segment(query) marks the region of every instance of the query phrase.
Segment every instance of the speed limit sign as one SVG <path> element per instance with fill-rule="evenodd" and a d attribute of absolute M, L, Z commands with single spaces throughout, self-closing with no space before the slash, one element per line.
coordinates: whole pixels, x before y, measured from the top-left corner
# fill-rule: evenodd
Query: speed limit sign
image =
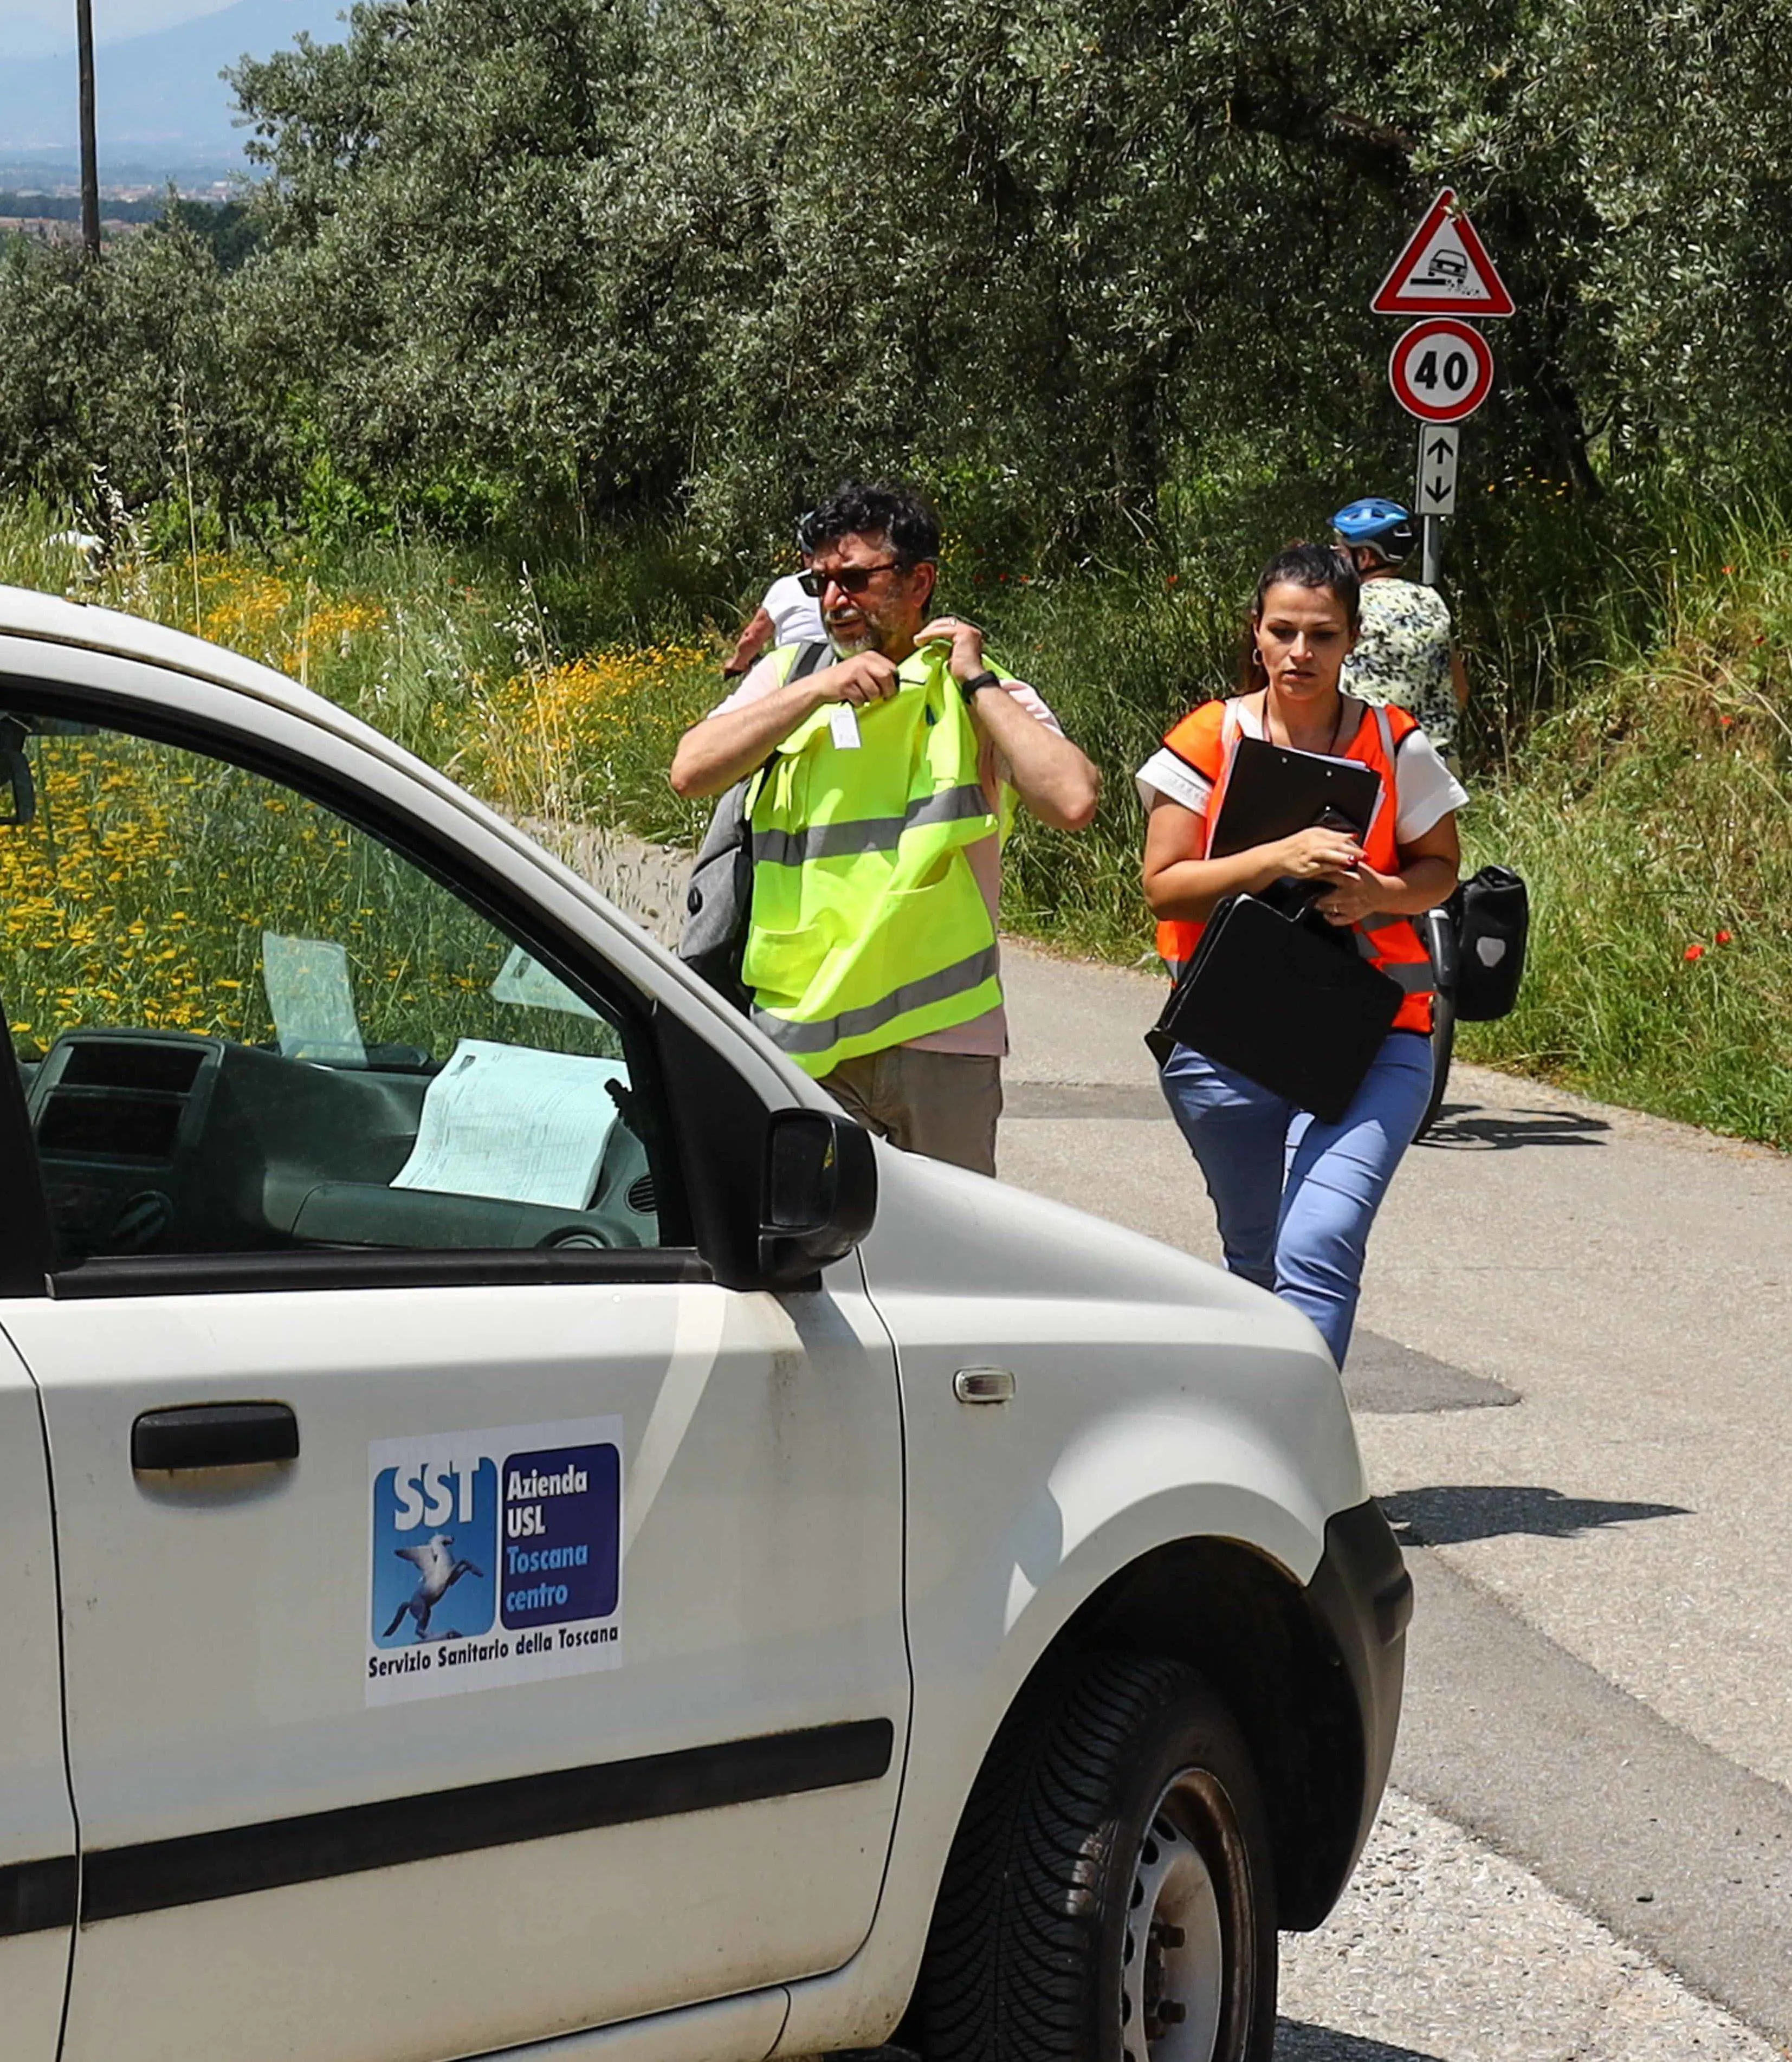
<path fill-rule="evenodd" d="M 1463 321 L 1439 318 L 1420 323 L 1407 331 L 1395 345 L 1389 362 L 1389 383 L 1395 397 L 1409 413 L 1425 421 L 1447 424 L 1463 420 L 1481 405 L 1492 389 L 1494 370 L 1492 351 L 1480 334 Z"/>

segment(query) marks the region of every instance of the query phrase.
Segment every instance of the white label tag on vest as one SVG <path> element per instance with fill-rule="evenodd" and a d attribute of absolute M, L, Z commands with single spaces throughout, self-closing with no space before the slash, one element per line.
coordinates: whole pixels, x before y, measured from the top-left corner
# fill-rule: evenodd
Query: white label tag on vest
<path fill-rule="evenodd" d="M 833 745 L 837 750 L 860 749 L 861 739 L 855 710 L 851 705 L 844 703 L 836 704 L 830 715 L 830 726 Z"/>

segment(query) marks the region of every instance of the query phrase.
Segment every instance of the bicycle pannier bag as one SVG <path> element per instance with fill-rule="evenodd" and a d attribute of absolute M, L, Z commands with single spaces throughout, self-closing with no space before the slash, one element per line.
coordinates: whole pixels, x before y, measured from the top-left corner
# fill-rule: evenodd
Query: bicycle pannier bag
<path fill-rule="evenodd" d="M 1453 1001 L 1457 1018 L 1465 1021 L 1488 1021 L 1506 1016 L 1516 1005 L 1524 969 L 1529 921 L 1528 895 L 1525 882 L 1515 871 L 1501 866 L 1487 866 L 1464 884 L 1461 892 L 1458 961 Z"/>

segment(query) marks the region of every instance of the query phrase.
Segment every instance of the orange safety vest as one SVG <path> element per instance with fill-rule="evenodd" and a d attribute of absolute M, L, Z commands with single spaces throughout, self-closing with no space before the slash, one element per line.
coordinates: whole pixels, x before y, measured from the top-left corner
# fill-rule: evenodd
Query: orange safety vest
<path fill-rule="evenodd" d="M 1336 754 L 1372 768 L 1381 776 L 1381 792 L 1363 844 L 1366 865 L 1381 874 L 1398 873 L 1397 753 L 1401 740 L 1420 725 L 1407 710 L 1392 705 L 1365 708 L 1353 738 Z M 1392 1029 L 1429 1034 L 1432 1028 L 1433 977 L 1429 954 L 1411 918 L 1404 917 L 1371 917 L 1353 928 L 1363 957 L 1407 990 Z M 1164 740 L 1168 750 L 1213 784 L 1208 806 L 1203 857 L 1209 856 L 1241 729 L 1235 700 L 1205 704 L 1175 724 Z M 1201 922 L 1165 919 L 1157 927 L 1157 950 L 1174 978 L 1192 957 L 1205 926 Z"/>

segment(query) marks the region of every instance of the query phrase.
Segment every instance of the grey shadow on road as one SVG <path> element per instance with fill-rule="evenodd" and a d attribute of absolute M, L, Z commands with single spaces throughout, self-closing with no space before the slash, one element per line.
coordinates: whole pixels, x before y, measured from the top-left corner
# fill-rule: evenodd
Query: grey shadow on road
<path fill-rule="evenodd" d="M 1443 2058 L 1369 2038 L 1348 2034 L 1309 2023 L 1280 2019 L 1278 2024 L 1273 2062 L 1443 2062 Z"/>
<path fill-rule="evenodd" d="M 1610 1526 L 1694 1514 L 1685 1507 L 1665 1504 L 1573 1498 L 1541 1485 L 1469 1486 L 1433 1486 L 1381 1498 L 1383 1512 L 1396 1530 L 1404 1527 L 1412 1543 L 1437 1547 L 1521 1534 L 1566 1539 Z"/>
<path fill-rule="evenodd" d="M 1489 1378 L 1477 1375 L 1365 1327 L 1358 1327 L 1352 1340 L 1342 1378 L 1346 1396 L 1353 1411 L 1375 1414 L 1421 1413 L 1509 1406 L 1519 1402 L 1518 1393 Z"/>
<path fill-rule="evenodd" d="M 1416 1144 L 1429 1148 L 1464 1150 L 1509 1150 L 1536 1146 L 1584 1146 L 1603 1145 L 1610 1127 L 1606 1121 L 1584 1113 L 1566 1110 L 1517 1109 L 1489 1112 L 1476 1105 L 1443 1104 L 1437 1117 Z"/>

